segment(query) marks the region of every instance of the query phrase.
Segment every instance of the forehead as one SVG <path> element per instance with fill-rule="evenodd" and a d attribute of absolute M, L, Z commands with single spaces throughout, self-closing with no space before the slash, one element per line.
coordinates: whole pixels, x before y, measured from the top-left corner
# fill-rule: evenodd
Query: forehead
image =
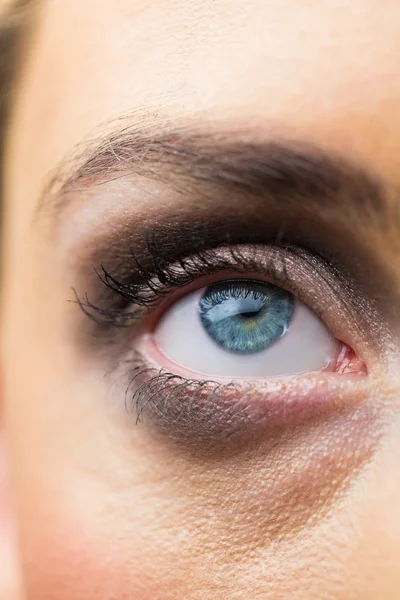
<path fill-rule="evenodd" d="M 103 122 L 131 111 L 139 120 L 210 121 L 226 126 L 255 128 L 267 137 L 282 134 L 322 145 L 369 163 L 393 180 L 398 176 L 400 161 L 400 35 L 400 4 L 395 0 L 384 3 L 371 0 L 311 2 L 251 0 L 245 3 L 240 0 L 188 2 L 184 0 L 103 0 L 57 0 L 41 4 L 17 103 L 11 148 L 11 176 L 16 164 L 23 169 L 29 184 L 31 201 L 35 203 L 45 176 L 69 152 Z"/>

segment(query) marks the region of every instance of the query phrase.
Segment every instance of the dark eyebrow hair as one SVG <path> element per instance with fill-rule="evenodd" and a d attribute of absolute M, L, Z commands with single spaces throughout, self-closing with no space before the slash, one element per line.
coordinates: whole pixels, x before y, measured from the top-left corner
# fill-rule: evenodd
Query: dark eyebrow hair
<path fill-rule="evenodd" d="M 169 183 L 184 190 L 214 187 L 222 187 L 225 192 L 234 191 L 246 195 L 268 198 L 272 201 L 291 205 L 302 201 L 306 210 L 346 210 L 349 218 L 374 220 L 386 217 L 388 188 L 377 174 L 370 172 L 363 167 L 306 142 L 290 139 L 276 139 L 266 140 L 250 131 L 200 131 L 195 128 L 178 128 L 154 125 L 150 127 L 125 126 L 109 133 L 104 133 L 78 148 L 76 152 L 56 170 L 44 192 L 40 208 L 53 204 L 58 213 L 69 200 L 70 193 L 89 188 L 126 176 L 135 175 Z"/>

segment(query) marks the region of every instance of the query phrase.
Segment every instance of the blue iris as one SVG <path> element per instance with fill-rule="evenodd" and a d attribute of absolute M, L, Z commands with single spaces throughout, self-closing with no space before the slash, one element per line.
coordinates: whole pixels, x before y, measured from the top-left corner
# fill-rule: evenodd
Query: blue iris
<path fill-rule="evenodd" d="M 244 354 L 255 353 L 265 349 L 285 334 L 293 316 L 295 304 L 294 297 L 286 291 L 274 285 L 258 281 L 240 279 L 222 281 L 208 287 L 200 300 L 199 307 L 201 321 L 208 334 L 218 345 L 231 352 Z"/>

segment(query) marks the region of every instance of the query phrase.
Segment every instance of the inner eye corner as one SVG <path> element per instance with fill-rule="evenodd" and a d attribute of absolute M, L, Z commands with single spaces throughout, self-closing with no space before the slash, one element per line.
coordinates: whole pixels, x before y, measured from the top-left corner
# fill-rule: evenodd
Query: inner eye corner
<path fill-rule="evenodd" d="M 341 345 L 340 351 L 336 360 L 337 365 L 336 372 L 339 374 L 347 374 L 368 375 L 368 368 L 366 363 L 357 353 L 353 348 L 342 341 L 338 340 Z"/>

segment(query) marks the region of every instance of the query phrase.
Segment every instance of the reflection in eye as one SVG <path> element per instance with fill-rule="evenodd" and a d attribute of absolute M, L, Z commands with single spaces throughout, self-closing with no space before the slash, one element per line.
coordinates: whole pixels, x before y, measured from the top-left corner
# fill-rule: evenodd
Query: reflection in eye
<path fill-rule="evenodd" d="M 255 280 L 237 279 L 217 282 L 209 287 L 189 294 L 175 303 L 163 316 L 154 333 L 154 339 L 159 351 L 168 360 L 175 363 L 183 369 L 211 376 L 228 377 L 261 377 L 291 374 L 332 368 L 336 362 L 341 345 L 329 332 L 323 323 L 310 309 L 288 292 L 270 283 Z"/>

